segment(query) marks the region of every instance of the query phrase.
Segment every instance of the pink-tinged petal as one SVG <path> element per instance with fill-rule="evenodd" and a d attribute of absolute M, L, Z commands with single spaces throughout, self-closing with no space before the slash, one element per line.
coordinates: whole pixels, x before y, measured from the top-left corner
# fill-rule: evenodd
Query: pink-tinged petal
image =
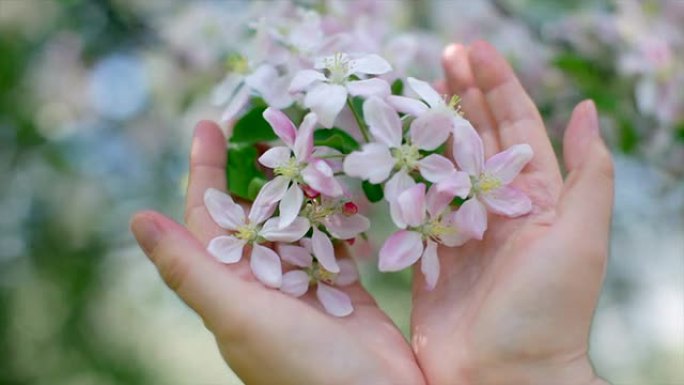
<path fill-rule="evenodd" d="M 509 184 L 520 172 L 525 165 L 529 162 L 533 155 L 533 151 L 530 145 L 526 144 L 516 144 L 506 150 L 495 155 L 488 159 L 485 164 L 485 173 L 490 175 L 500 180 L 503 185 Z"/>
<path fill-rule="evenodd" d="M 410 126 L 410 137 L 411 143 L 424 150 L 431 151 L 443 144 L 448 139 L 449 135 L 452 131 L 451 121 L 451 117 L 444 113 L 439 111 L 429 111 L 414 120 Z"/>
<path fill-rule="evenodd" d="M 452 197 L 457 196 L 465 199 L 470 193 L 472 186 L 471 180 L 469 176 L 466 172 L 456 171 L 440 182 L 436 184 L 436 188 L 441 192 L 452 194 Z"/>
<path fill-rule="evenodd" d="M 391 65 L 383 58 L 375 54 L 369 54 L 349 61 L 349 71 L 348 75 L 353 74 L 359 74 L 380 75 L 391 71 L 392 69 Z"/>
<path fill-rule="evenodd" d="M 418 226 L 424 223 L 425 219 L 425 192 L 426 188 L 423 183 L 419 183 L 403 191 L 397 198 L 397 203 L 399 207 L 401 217 L 403 222 L 412 227 Z"/>
<path fill-rule="evenodd" d="M 386 98 L 387 103 L 395 109 L 396 111 L 413 116 L 413 117 L 417 117 L 428 111 L 429 107 L 424 103 L 418 100 L 412 98 L 401 96 L 391 95 Z"/>
<path fill-rule="evenodd" d="M 406 171 L 402 169 L 393 175 L 384 186 L 384 196 L 387 201 L 395 201 L 398 196 L 406 189 L 415 185 L 415 181 L 410 177 Z"/>
<path fill-rule="evenodd" d="M 282 268 L 279 256 L 273 250 L 258 244 L 253 244 L 250 260 L 250 266 L 254 275 L 260 282 L 269 287 L 276 288 L 280 288 L 282 281 Z"/>
<path fill-rule="evenodd" d="M 282 229 L 290 225 L 299 214 L 304 198 L 303 190 L 294 182 L 283 197 L 279 204 L 279 213 L 280 217 L 279 228 Z"/>
<path fill-rule="evenodd" d="M 410 77 L 408 77 L 407 80 L 410 88 L 422 99 L 431 107 L 433 108 L 445 105 L 445 102 L 440 94 L 432 88 L 432 86 L 426 82 Z"/>
<path fill-rule="evenodd" d="M 269 107 L 263 113 L 263 117 L 270 124 L 275 134 L 289 147 L 293 147 L 296 135 L 296 129 L 292 121 L 282 111 Z"/>
<path fill-rule="evenodd" d="M 423 252 L 423 242 L 421 234 L 412 231 L 400 230 L 388 237 L 379 252 L 379 270 L 385 272 L 402 270 L 416 262 L 420 257 Z"/>
<path fill-rule="evenodd" d="M 432 290 L 436 286 L 440 272 L 440 265 L 437 250 L 437 244 L 429 239 L 421 259 L 421 270 L 425 278 L 427 289 Z"/>
<path fill-rule="evenodd" d="M 347 99 L 347 91 L 345 87 L 335 84 L 320 83 L 307 92 L 304 101 L 304 105 L 309 108 L 318 116 L 320 124 L 326 128 L 331 128 L 334 124 L 337 116 L 343 108 Z"/>
<path fill-rule="evenodd" d="M 453 153 L 453 157 L 460 169 L 466 172 L 470 175 L 479 176 L 483 170 L 484 164 L 484 152 L 482 140 L 470 123 L 459 125 L 454 128 Z"/>
<path fill-rule="evenodd" d="M 399 204 L 397 203 L 395 198 L 395 200 L 388 200 L 390 215 L 390 217 L 397 228 L 404 229 L 408 226 L 404 221 Z"/>
<path fill-rule="evenodd" d="M 290 181 L 286 178 L 282 176 L 278 176 L 264 185 L 257 195 L 250 210 L 249 217 L 250 222 L 258 224 L 263 222 L 271 216 L 275 210 L 277 202 L 280 201 L 286 192 Z"/>
<path fill-rule="evenodd" d="M 473 199 L 466 200 L 453 215 L 452 222 L 457 228 L 458 232 L 476 239 L 481 240 L 487 227 L 487 211 L 483 204 L 477 199 Z"/>
<path fill-rule="evenodd" d="M 211 101 L 212 105 L 220 106 L 228 102 L 232 95 L 233 96 L 240 86 L 242 86 L 244 81 L 244 76 L 240 74 L 234 73 L 230 73 L 212 92 Z"/>
<path fill-rule="evenodd" d="M 313 113 L 309 113 L 304 118 L 297 132 L 293 149 L 296 159 L 300 162 L 306 162 L 310 157 L 313 150 L 313 133 L 317 120 L 317 116 Z"/>
<path fill-rule="evenodd" d="M 368 79 L 355 81 L 350 81 L 346 84 L 349 94 L 353 96 L 358 96 L 366 98 L 374 96 L 383 98 L 391 94 L 390 85 L 386 81 L 379 78 Z"/>
<path fill-rule="evenodd" d="M 204 194 L 204 204 L 213 220 L 221 227 L 228 230 L 236 230 L 237 228 L 245 223 L 245 213 L 241 206 L 235 203 L 229 195 L 214 188 L 208 188 Z"/>
<path fill-rule="evenodd" d="M 306 248 L 301 246 L 282 244 L 278 244 L 277 250 L 282 260 L 299 267 L 310 267 L 312 264 L 312 257 L 310 251 Z"/>
<path fill-rule="evenodd" d="M 400 146 L 402 142 L 402 122 L 394 109 L 378 97 L 371 97 L 364 102 L 363 107 L 364 118 L 369 127 L 371 133 L 375 139 L 391 148 Z"/>
<path fill-rule="evenodd" d="M 288 90 L 293 93 L 298 92 L 304 91 L 316 82 L 322 82 L 326 80 L 325 75 L 320 72 L 313 70 L 302 70 L 297 72 L 293 78 Z"/>
<path fill-rule="evenodd" d="M 439 185 L 433 185 L 428 191 L 426 195 L 426 208 L 431 218 L 436 218 L 450 203 L 453 199 L 455 195 L 449 191 L 441 191 L 436 187 Z"/>
<path fill-rule="evenodd" d="M 241 259 L 244 246 L 245 246 L 246 242 L 232 236 L 219 236 L 212 239 L 209 243 L 207 247 L 208 252 L 218 260 L 223 263 L 230 264 L 238 262 Z"/>
<path fill-rule="evenodd" d="M 258 162 L 264 166 L 273 169 L 277 167 L 282 165 L 287 164 L 291 156 L 291 152 L 290 148 L 283 146 L 278 146 L 269 149 L 265 152 L 258 158 Z"/>
<path fill-rule="evenodd" d="M 312 159 L 308 165 L 301 171 L 301 175 L 305 183 L 315 190 L 325 195 L 332 197 L 336 197 L 342 195 L 343 192 L 342 187 L 335 177 L 333 172 L 329 165 L 324 160 L 318 159 Z"/>
<path fill-rule="evenodd" d="M 337 317 L 345 317 L 353 312 L 353 307 L 350 299 L 348 295 L 340 290 L 319 282 L 316 293 L 318 299 L 328 313 Z"/>
<path fill-rule="evenodd" d="M 262 64 L 251 74 L 245 77 L 245 83 L 254 91 L 267 101 L 268 105 L 278 108 L 284 108 L 290 105 L 293 101 L 287 90 L 288 86 L 290 82 L 288 76 L 280 76 L 274 66 L 270 64 Z"/>
<path fill-rule="evenodd" d="M 280 229 L 279 226 L 280 217 L 273 217 L 266 221 L 261 229 L 260 234 L 266 240 L 274 242 L 286 242 L 290 243 L 295 242 L 302 238 L 308 231 L 310 227 L 309 220 L 303 217 L 298 217 L 287 227 Z"/>
<path fill-rule="evenodd" d="M 532 205 L 531 201 L 527 195 L 521 191 L 513 187 L 507 186 L 503 186 L 499 188 L 480 195 L 478 196 L 491 212 L 513 218 L 527 214 L 532 210 Z"/>
<path fill-rule="evenodd" d="M 361 151 L 355 151 L 346 156 L 343 162 L 343 170 L 349 176 L 367 180 L 372 183 L 380 183 L 387 179 L 394 167 L 395 161 L 389 149 L 386 145 L 379 143 L 368 143 L 362 146 Z"/>
<path fill-rule="evenodd" d="M 309 277 L 307 273 L 303 271 L 299 270 L 294 270 L 285 273 L 282 278 L 282 282 L 280 287 L 280 291 L 295 297 L 299 297 L 303 295 L 308 291 L 309 285 Z"/>
<path fill-rule="evenodd" d="M 331 241 L 326 234 L 314 227 L 312 237 L 312 243 L 313 253 L 315 257 L 321 265 L 321 266 L 330 272 L 335 273 L 339 272 L 340 270 L 336 260 L 333 246 Z"/>
<path fill-rule="evenodd" d="M 367 231 L 370 227 L 370 221 L 362 215 L 358 214 L 349 216 L 341 214 L 334 214 L 326 217 L 323 222 L 330 234 L 336 238 L 345 240 L 353 238 L 363 232 Z"/>
<path fill-rule="evenodd" d="M 358 281 L 359 277 L 358 271 L 354 262 L 350 259 L 343 259 L 337 262 L 340 267 L 340 271 L 335 279 L 335 284 L 339 286 L 346 286 Z"/>
<path fill-rule="evenodd" d="M 455 167 L 452 161 L 441 155 L 436 154 L 432 154 L 418 161 L 418 167 L 422 176 L 427 180 L 434 183 L 437 183 L 446 179 L 451 176 L 451 174 L 455 172 Z"/>
<path fill-rule="evenodd" d="M 239 88 L 230 100 L 221 117 L 221 122 L 227 122 L 233 119 L 248 103 L 251 91 L 249 87 L 243 84 L 243 86 Z"/>

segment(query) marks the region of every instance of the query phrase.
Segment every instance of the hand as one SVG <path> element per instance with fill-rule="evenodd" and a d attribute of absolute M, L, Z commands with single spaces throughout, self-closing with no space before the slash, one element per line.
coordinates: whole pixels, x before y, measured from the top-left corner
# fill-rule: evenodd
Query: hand
<path fill-rule="evenodd" d="M 611 157 L 600 137 L 596 109 L 592 101 L 581 102 L 574 110 L 563 139 L 563 155 L 568 174 L 564 182 L 539 112 L 502 56 L 487 43 L 478 42 L 469 47 L 454 45 L 446 49 L 443 62 L 449 91 L 461 96 L 464 113 L 482 136 L 487 157 L 518 143 L 528 143 L 534 148 L 534 157 L 514 183 L 533 200 L 533 213 L 515 220 L 490 215 L 488 229 L 482 241 L 471 241 L 461 248 L 440 250 L 442 267 L 438 285 L 433 291 L 427 291 L 420 271 L 415 276 L 412 321 L 413 347 L 428 384 L 581 384 L 598 383 L 587 355 L 587 344 L 592 316 L 600 293 L 606 264 L 613 197 L 613 171 Z"/>
<path fill-rule="evenodd" d="M 248 384 L 425 384 L 409 345 L 392 322 L 378 307 L 372 298 L 358 283 L 343 289 L 352 298 L 354 313 L 344 318 L 336 318 L 325 313 L 313 296 L 294 298 L 263 286 L 253 278 L 248 264 L 245 260 L 233 265 L 222 265 L 205 251 L 208 240 L 225 232 L 213 222 L 203 203 L 203 194 L 209 187 L 225 190 L 226 141 L 218 126 L 210 122 L 202 122 L 196 128 L 190 163 L 191 167 L 185 214 L 187 229 L 157 213 L 145 211 L 134 216 L 131 227 L 140 245 L 157 267 L 163 279 L 204 321 L 207 327 L 215 336 L 223 357 L 240 378 Z"/>

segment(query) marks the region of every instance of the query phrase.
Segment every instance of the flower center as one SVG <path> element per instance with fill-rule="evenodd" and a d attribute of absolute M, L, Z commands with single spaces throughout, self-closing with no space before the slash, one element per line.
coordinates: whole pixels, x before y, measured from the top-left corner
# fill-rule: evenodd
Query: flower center
<path fill-rule="evenodd" d="M 442 236 L 452 234 L 458 230 L 452 226 L 448 226 L 444 224 L 438 219 L 433 219 L 426 223 L 419 229 L 424 238 L 438 238 Z"/>
<path fill-rule="evenodd" d="M 273 170 L 276 175 L 281 175 L 289 179 L 294 179 L 299 176 L 301 169 L 302 169 L 302 165 L 298 163 L 295 157 L 291 157 L 286 164 L 278 166 Z"/>
<path fill-rule="evenodd" d="M 245 225 L 238 227 L 234 236 L 239 239 L 243 240 L 250 243 L 255 241 L 258 239 L 259 235 L 256 225 Z"/>
<path fill-rule="evenodd" d="M 409 144 L 405 144 L 397 148 L 392 148 L 392 154 L 396 161 L 396 165 L 399 169 L 405 167 L 410 170 L 417 167 L 418 160 L 420 160 L 421 156 L 417 147 Z"/>
<path fill-rule="evenodd" d="M 311 268 L 308 269 L 308 274 L 310 278 L 311 283 L 323 282 L 329 284 L 334 284 L 337 274 L 329 271 L 322 267 L 318 262 L 314 262 Z"/>
<path fill-rule="evenodd" d="M 341 53 L 337 53 L 333 56 L 325 59 L 325 69 L 329 72 L 328 77 L 331 83 L 339 84 L 343 84 L 346 80 L 349 72 L 349 60 L 347 56 Z"/>
<path fill-rule="evenodd" d="M 329 216 L 338 213 L 342 208 L 333 205 L 327 204 L 323 204 L 313 201 L 306 205 L 302 211 L 300 215 L 304 216 L 308 218 L 312 224 L 319 224 Z"/>
<path fill-rule="evenodd" d="M 491 191 L 497 189 L 502 186 L 501 180 L 495 177 L 483 173 L 480 177 L 473 181 L 474 188 L 477 192 L 486 193 Z"/>
<path fill-rule="evenodd" d="M 234 54 L 229 56 L 226 60 L 226 65 L 228 72 L 232 72 L 245 75 L 249 73 L 249 68 L 250 70 L 249 64 L 247 58 L 244 57 L 238 54 Z"/>

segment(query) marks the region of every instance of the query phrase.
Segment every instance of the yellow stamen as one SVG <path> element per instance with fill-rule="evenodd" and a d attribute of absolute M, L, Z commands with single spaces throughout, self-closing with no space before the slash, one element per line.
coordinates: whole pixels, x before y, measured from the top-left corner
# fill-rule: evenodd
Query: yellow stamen
<path fill-rule="evenodd" d="M 299 176 L 301 169 L 300 171 L 301 166 L 294 157 L 291 157 L 287 163 L 287 164 L 281 166 L 277 166 L 274 170 L 275 175 L 281 175 L 289 179 L 293 179 Z"/>

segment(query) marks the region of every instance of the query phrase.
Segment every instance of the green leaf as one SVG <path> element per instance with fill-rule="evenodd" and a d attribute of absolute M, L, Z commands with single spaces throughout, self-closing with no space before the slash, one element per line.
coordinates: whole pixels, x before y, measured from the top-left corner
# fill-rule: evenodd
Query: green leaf
<path fill-rule="evenodd" d="M 230 138 L 230 143 L 243 144 L 251 144 L 278 139 L 272 128 L 263 117 L 263 113 L 267 108 L 263 106 L 255 107 L 237 121 L 233 129 L 232 135 Z"/>
<path fill-rule="evenodd" d="M 400 79 L 396 79 L 391 85 L 391 93 L 394 95 L 403 95 L 404 84 L 402 80 Z"/>
<path fill-rule="evenodd" d="M 265 175 L 261 172 L 257 166 L 258 151 L 251 145 L 231 145 L 228 152 L 226 171 L 229 192 L 240 198 L 252 201 L 260 188 L 266 180 Z"/>
<path fill-rule="evenodd" d="M 384 196 L 383 189 L 381 184 L 373 184 L 367 181 L 363 181 L 362 188 L 366 196 L 369 201 L 374 203 L 382 200 Z"/>
<path fill-rule="evenodd" d="M 346 132 L 338 128 L 333 128 L 329 129 L 321 129 L 314 132 L 314 144 L 317 146 L 325 146 L 333 148 L 345 154 L 347 154 L 359 148 L 359 143 L 350 135 Z"/>
<path fill-rule="evenodd" d="M 620 148 L 623 152 L 628 154 L 635 152 L 638 146 L 640 139 L 639 133 L 634 125 L 630 120 L 624 119 L 620 119 L 618 126 L 618 139 Z"/>
<path fill-rule="evenodd" d="M 680 142 L 684 142 L 684 121 L 682 122 L 680 122 L 675 128 L 675 139 Z"/>

